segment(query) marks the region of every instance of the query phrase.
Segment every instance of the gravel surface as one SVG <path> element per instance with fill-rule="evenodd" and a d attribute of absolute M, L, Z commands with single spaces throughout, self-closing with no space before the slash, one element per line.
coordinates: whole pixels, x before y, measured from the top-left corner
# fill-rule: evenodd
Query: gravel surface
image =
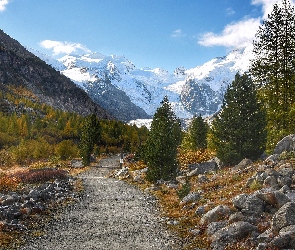
<path fill-rule="evenodd" d="M 64 249 L 81 249 L 85 250 L 90 249 L 117 250 L 138 249 L 142 250 L 149 249 L 170 249 L 181 249 L 176 240 L 166 229 L 161 222 L 157 212 L 155 199 L 132 186 L 122 181 L 111 178 L 104 177 L 113 169 L 119 166 L 119 157 L 112 157 L 100 161 L 98 166 L 80 175 L 83 180 L 85 187 L 85 191 L 79 202 L 69 207 L 54 220 L 45 227 L 45 234 L 39 238 L 32 238 L 28 244 L 19 249 L 57 249 L 55 250 Z"/>

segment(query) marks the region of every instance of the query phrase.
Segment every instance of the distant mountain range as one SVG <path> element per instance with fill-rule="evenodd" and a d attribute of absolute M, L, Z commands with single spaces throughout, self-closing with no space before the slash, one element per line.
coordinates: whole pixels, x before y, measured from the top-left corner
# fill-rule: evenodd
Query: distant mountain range
<path fill-rule="evenodd" d="M 227 56 L 216 58 L 200 66 L 190 69 L 178 68 L 171 74 L 163 69 L 138 68 L 130 61 L 123 56 L 106 56 L 99 53 L 95 53 L 84 55 L 67 55 L 57 60 L 31 49 L 26 49 L 18 42 L 10 37 L 0 30 L 0 84 L 8 85 L 12 84 L 26 87 L 43 102 L 56 108 L 85 115 L 95 112 L 100 118 L 111 119 L 116 118 L 123 121 L 151 118 L 159 106 L 165 95 L 167 95 L 177 116 L 183 120 L 199 114 L 204 116 L 213 114 L 220 109 L 225 91 L 237 72 L 247 71 L 252 53 L 251 49 L 231 51 Z"/>
<path fill-rule="evenodd" d="M 10 92 L 11 86 L 15 89 L 20 88 L 25 89 L 35 96 L 40 103 L 44 103 L 61 110 L 76 113 L 82 115 L 95 114 L 102 119 L 115 119 L 108 112 L 96 103 L 80 88 L 68 78 L 50 66 L 26 49 L 18 42 L 0 30 L 0 91 Z M 9 100 L 5 100 L 8 106 L 13 105 Z"/>
<path fill-rule="evenodd" d="M 167 71 L 163 69 L 137 68 L 133 63 L 123 56 L 107 56 L 97 53 L 82 55 L 67 55 L 57 60 L 36 51 L 30 50 L 36 55 L 76 83 L 80 88 L 84 89 L 93 100 L 120 120 L 127 121 L 137 119 L 142 119 L 151 118 L 165 95 L 167 95 L 177 116 L 185 119 L 191 117 L 195 114 L 210 115 L 219 110 L 223 99 L 224 94 L 228 86 L 234 79 L 235 74 L 238 72 L 242 73 L 248 69 L 250 59 L 252 54 L 250 48 L 243 50 L 235 50 L 231 52 L 226 56 L 212 59 L 212 60 L 198 67 L 190 69 L 178 68 L 171 74 Z"/>

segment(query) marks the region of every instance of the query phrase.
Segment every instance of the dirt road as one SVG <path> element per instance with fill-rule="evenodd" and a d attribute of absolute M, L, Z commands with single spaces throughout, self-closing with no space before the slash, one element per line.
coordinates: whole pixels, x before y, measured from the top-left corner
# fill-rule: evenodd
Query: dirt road
<path fill-rule="evenodd" d="M 85 193 L 78 203 L 67 208 L 60 216 L 45 227 L 45 235 L 33 239 L 20 249 L 53 249 L 58 250 L 71 249 L 84 250 L 93 249 L 114 250 L 118 249 L 122 250 L 141 249 L 139 250 L 151 249 L 160 250 L 181 249 L 176 243 L 174 238 L 159 221 L 156 208 L 156 202 L 154 198 L 133 187 L 122 181 L 105 177 L 111 170 L 119 166 L 119 157 L 112 157 L 100 161 L 97 168 L 95 167 L 79 176 L 83 180 L 85 187 Z"/>

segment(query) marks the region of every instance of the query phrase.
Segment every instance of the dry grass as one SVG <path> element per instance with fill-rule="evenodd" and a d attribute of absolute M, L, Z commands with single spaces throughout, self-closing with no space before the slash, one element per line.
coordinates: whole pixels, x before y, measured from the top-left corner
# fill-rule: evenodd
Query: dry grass
<path fill-rule="evenodd" d="M 215 156 L 214 152 L 207 149 L 202 149 L 204 150 L 193 151 L 189 151 L 179 150 L 178 153 L 178 158 L 181 168 L 182 169 L 186 169 L 189 164 L 193 164 L 207 161 L 211 159 Z"/>

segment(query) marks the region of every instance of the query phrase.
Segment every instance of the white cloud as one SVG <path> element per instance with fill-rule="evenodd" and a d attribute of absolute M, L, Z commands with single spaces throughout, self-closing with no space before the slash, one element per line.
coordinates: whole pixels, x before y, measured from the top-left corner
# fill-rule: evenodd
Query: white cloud
<path fill-rule="evenodd" d="M 174 30 L 171 35 L 171 37 L 176 38 L 183 37 L 187 35 L 180 29 L 176 29 L 178 30 Z"/>
<path fill-rule="evenodd" d="M 231 8 L 227 8 L 226 12 L 228 16 L 236 14 L 235 13 L 235 11 Z"/>
<path fill-rule="evenodd" d="M 7 10 L 6 9 L 6 4 L 7 6 L 10 1 L 11 0 L 9 0 L 0 0 L 0 12 Z"/>
<path fill-rule="evenodd" d="M 279 4 L 283 2 L 280 0 L 252 0 L 252 4 L 255 5 L 262 5 L 262 8 L 263 14 L 262 18 L 265 19 L 268 17 L 268 13 L 269 15 L 272 11 L 274 3 L 275 4 Z M 294 0 L 291 0 L 290 3 L 293 4 L 295 3 Z"/>
<path fill-rule="evenodd" d="M 246 18 L 238 22 L 232 23 L 225 26 L 223 30 L 220 34 L 216 34 L 211 32 L 208 32 L 202 35 L 198 42 L 200 45 L 207 46 L 221 46 L 237 48 L 242 48 L 248 46 L 254 40 L 256 32 L 261 24 L 262 20 L 267 18 L 268 14 L 270 14 L 273 8 L 273 5 L 277 3 L 280 4 L 282 0 L 252 0 L 251 4 L 253 5 L 262 6 L 262 14 L 261 18 Z M 290 0 L 291 4 L 295 4 L 295 0 Z"/>
<path fill-rule="evenodd" d="M 230 24 L 225 27 L 221 34 L 215 34 L 211 32 L 206 33 L 202 35 L 201 39 L 199 39 L 198 44 L 205 46 L 221 46 L 237 48 L 243 48 L 251 44 L 255 36 L 255 34 L 260 24 L 260 18 L 255 19 L 256 18 L 247 19 L 239 22 Z"/>
<path fill-rule="evenodd" d="M 64 42 L 58 41 L 49 40 L 45 40 L 41 42 L 40 41 L 40 46 L 46 49 L 50 49 L 52 50 L 54 55 L 64 54 L 68 54 L 80 52 L 87 53 L 91 53 L 91 52 L 87 47 L 82 45 L 79 43 L 66 42 L 65 40 Z"/>

